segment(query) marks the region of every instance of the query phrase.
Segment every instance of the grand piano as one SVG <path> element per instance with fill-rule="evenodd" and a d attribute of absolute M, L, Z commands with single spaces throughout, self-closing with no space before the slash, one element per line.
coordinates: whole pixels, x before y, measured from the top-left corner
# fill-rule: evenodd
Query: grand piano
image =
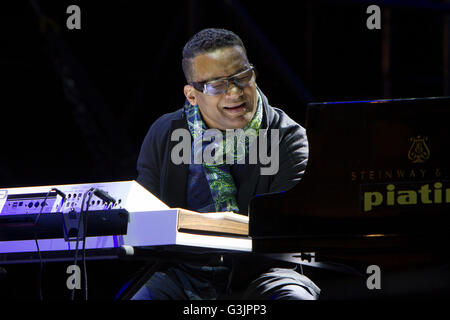
<path fill-rule="evenodd" d="M 134 181 L 124 182 L 40 187 L 0 190 L 0 264 L 16 264 L 33 261 L 73 261 L 74 238 L 61 227 L 67 224 L 78 225 L 77 214 L 84 202 L 82 195 L 88 194 L 90 189 L 106 190 L 117 201 L 112 205 L 95 196 L 85 200 L 92 205 L 86 209 L 89 225 L 86 241 L 87 257 L 96 260 L 116 258 L 127 254 L 125 249 L 136 250 L 131 254 L 138 259 L 147 253 L 152 257 L 166 258 L 182 254 L 225 254 L 256 255 L 273 259 L 302 262 L 305 274 L 322 288 L 322 299 L 444 296 L 450 293 L 449 260 L 448 246 L 450 235 L 450 154 L 447 150 L 450 144 L 450 97 L 316 103 L 308 104 L 306 123 L 310 150 L 308 164 L 302 180 L 293 188 L 280 193 L 259 195 L 250 200 L 248 221 L 230 217 L 236 229 L 223 234 L 223 222 L 209 234 L 211 223 L 205 220 L 218 221 L 216 216 L 200 218 L 199 214 L 167 207 Z M 368 267 L 376 265 L 381 271 L 381 289 L 372 291 L 366 285 Z M 113 261 L 109 260 L 97 270 L 89 269 L 98 277 L 103 277 L 105 265 L 110 269 Z M 35 204 L 41 204 L 46 197 L 51 208 L 43 209 Z M 41 251 L 39 255 L 36 251 L 37 238 Z M 15 268 L 8 266 L 8 272 L 13 273 Z M 115 270 L 116 277 L 121 269 L 123 265 Z M 183 217 L 189 218 L 182 226 Z"/>
<path fill-rule="evenodd" d="M 308 163 L 303 179 L 293 188 L 284 192 L 257 196 L 249 204 L 249 230 L 254 252 L 314 252 L 316 261 L 339 263 L 356 268 L 367 278 L 366 270 L 369 265 L 377 265 L 392 282 L 393 295 L 399 296 L 411 294 L 411 285 L 405 287 L 405 280 L 397 280 L 405 277 L 414 283 L 421 279 L 435 287 L 417 288 L 412 291 L 421 296 L 428 296 L 438 292 L 450 293 L 449 261 L 450 215 L 450 97 L 427 98 L 313 103 L 308 105 L 306 122 L 310 151 Z"/>

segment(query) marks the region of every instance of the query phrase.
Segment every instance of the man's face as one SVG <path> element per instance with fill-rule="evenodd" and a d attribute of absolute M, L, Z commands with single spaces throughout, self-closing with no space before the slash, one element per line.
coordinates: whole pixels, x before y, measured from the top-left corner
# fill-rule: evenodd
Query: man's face
<path fill-rule="evenodd" d="M 184 94 L 192 105 L 198 105 L 204 122 L 208 127 L 222 130 L 243 128 L 252 118 L 256 111 L 257 98 L 256 83 L 252 80 L 249 85 L 243 88 L 238 87 L 230 80 L 227 92 L 214 96 L 206 95 L 189 85 L 184 86 Z M 237 46 L 218 49 L 212 52 L 199 55 L 194 58 L 192 62 L 192 82 L 210 81 L 231 76 L 249 68 L 250 65 L 242 48 Z"/>

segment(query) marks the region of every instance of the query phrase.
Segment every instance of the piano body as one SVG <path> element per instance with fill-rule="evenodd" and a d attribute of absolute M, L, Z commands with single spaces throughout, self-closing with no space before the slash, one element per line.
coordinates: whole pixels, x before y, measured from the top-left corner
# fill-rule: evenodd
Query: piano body
<path fill-rule="evenodd" d="M 355 267 L 365 275 L 368 265 L 377 265 L 383 270 L 400 274 L 410 268 L 445 267 L 446 271 L 437 282 L 442 282 L 446 292 L 450 293 L 449 261 L 450 215 L 450 97 L 319 103 L 308 104 L 306 123 L 310 151 L 307 167 L 303 178 L 295 187 L 280 193 L 256 196 L 250 201 L 249 216 L 249 230 L 254 252 L 315 252 L 315 261 L 334 261 Z"/>

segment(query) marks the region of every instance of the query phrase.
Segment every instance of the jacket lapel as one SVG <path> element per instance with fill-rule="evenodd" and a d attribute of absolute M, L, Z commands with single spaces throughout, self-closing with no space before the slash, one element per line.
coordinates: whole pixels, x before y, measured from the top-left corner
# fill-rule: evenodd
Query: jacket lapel
<path fill-rule="evenodd" d="M 244 183 L 240 187 L 238 193 L 238 201 L 240 212 L 247 214 L 248 212 L 248 208 L 251 198 L 261 190 L 265 190 L 269 187 L 265 185 L 269 183 L 270 178 L 266 178 L 260 175 L 261 167 L 260 161 L 257 161 L 257 164 L 248 166 L 248 175 L 249 179 Z M 262 99 L 263 109 L 263 117 L 262 128 L 269 129 L 273 115 L 268 107 L 268 101 L 266 97 L 258 87 L 257 89 Z M 270 139 L 265 139 L 269 142 L 268 148 L 268 152 L 271 152 Z M 257 138 L 258 148 L 259 152 L 259 141 L 260 137 Z"/>
<path fill-rule="evenodd" d="M 183 164 L 175 165 L 171 159 L 171 152 L 175 145 L 179 143 L 179 141 L 171 141 L 169 137 L 169 141 L 167 142 L 168 148 L 166 151 L 166 169 L 162 197 L 164 202 L 171 208 L 178 207 L 185 208 L 186 204 L 186 194 L 187 180 L 189 169 L 189 164 Z M 184 117 L 180 120 L 173 120 L 170 131 L 171 133 L 175 130 L 181 128 L 188 130 L 187 124 Z"/>
<path fill-rule="evenodd" d="M 241 184 L 238 191 L 237 199 L 239 210 L 241 214 L 247 214 L 248 210 L 248 206 L 251 198 L 254 194 L 259 180 L 259 176 L 260 168 L 259 163 L 254 165 L 247 165 L 248 175 L 248 180 Z"/>

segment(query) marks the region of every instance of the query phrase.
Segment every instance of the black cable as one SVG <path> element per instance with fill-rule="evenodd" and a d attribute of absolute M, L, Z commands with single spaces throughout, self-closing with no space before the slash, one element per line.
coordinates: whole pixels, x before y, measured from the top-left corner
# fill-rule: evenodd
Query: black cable
<path fill-rule="evenodd" d="M 56 193 L 62 197 L 63 201 L 63 202 L 61 206 L 61 209 L 63 205 L 65 200 L 66 200 L 66 196 L 63 192 L 56 188 L 51 188 L 47 193 L 42 204 L 41 203 L 41 208 L 39 213 L 35 220 L 34 225 L 35 226 L 37 225 L 41 215 L 44 207 L 49 196 L 52 191 L 56 192 Z M 36 237 L 36 234 L 35 235 Z"/>
<path fill-rule="evenodd" d="M 86 246 L 87 228 L 88 224 L 87 223 L 88 217 L 87 215 L 92 197 L 94 194 L 105 201 L 107 203 L 115 202 L 115 199 L 111 197 L 103 191 L 99 189 L 91 188 L 84 193 L 81 205 L 80 218 L 78 222 L 78 226 L 76 242 L 75 254 L 74 261 L 74 265 L 76 265 L 78 260 L 78 255 L 80 236 L 80 231 L 82 221 L 83 223 L 83 231 L 82 240 L 83 244 L 82 251 L 82 257 L 84 280 L 84 300 L 88 299 L 87 269 L 86 262 Z M 75 288 L 74 286 L 71 293 L 71 300 L 74 300 Z M 86 198 L 89 193 L 89 196 L 85 211 L 84 207 L 86 202 Z"/>
<path fill-rule="evenodd" d="M 88 217 L 87 212 L 89 211 L 89 207 L 91 202 L 92 196 L 95 195 L 100 198 L 107 203 L 108 206 L 110 210 L 113 207 L 109 205 L 115 202 L 116 200 L 101 189 L 96 189 L 95 187 L 92 191 L 88 199 L 87 205 L 85 213 L 83 220 L 84 226 L 83 246 L 82 250 L 83 254 L 82 255 L 84 279 L 84 300 L 88 300 L 88 284 L 87 277 L 86 254 L 86 250 L 85 246 L 87 234 L 88 221 Z"/>
<path fill-rule="evenodd" d="M 39 297 L 41 301 L 43 301 L 42 286 L 43 261 L 37 237 L 37 233 L 35 230 L 34 234 L 34 238 L 39 258 L 40 265 L 38 277 L 38 283 Z M 63 204 L 65 199 L 65 194 L 55 188 L 51 188 L 47 193 L 41 205 L 40 211 L 36 218 L 34 222 L 33 227 L 34 229 L 38 224 L 39 220 L 45 206 L 48 198 L 51 192 L 55 191 L 63 197 Z"/>
<path fill-rule="evenodd" d="M 43 301 L 42 287 L 42 283 L 43 263 L 42 256 L 40 250 L 37 237 L 36 230 L 34 233 L 34 238 L 38 255 L 39 257 L 39 264 L 40 264 L 38 276 L 38 285 L 39 297 L 40 301 Z M 51 188 L 47 193 L 41 206 L 41 209 L 34 222 L 33 227 L 36 227 L 48 197 L 51 192 Z"/>
<path fill-rule="evenodd" d="M 86 256 L 86 251 L 85 246 L 87 234 L 87 223 L 88 217 L 87 213 L 88 213 L 91 200 L 95 190 L 92 191 L 89 196 L 85 213 L 83 220 L 84 226 L 83 240 L 82 257 L 83 264 L 84 282 L 84 300 L 88 300 L 88 290 L 87 277 Z"/>
<path fill-rule="evenodd" d="M 40 211 L 37 216 L 34 222 L 33 226 L 36 226 L 38 223 L 40 217 L 43 211 L 43 209 L 45 205 L 48 198 L 48 197 L 53 190 L 53 188 L 49 190 L 46 195 L 43 202 L 41 203 L 41 207 Z M 36 232 L 35 234 L 35 239 L 36 237 Z"/>
<path fill-rule="evenodd" d="M 76 240 L 76 244 L 74 261 L 73 265 L 77 266 L 78 255 L 78 251 L 80 235 L 81 222 L 84 220 L 84 206 L 87 194 L 92 192 L 95 189 L 91 188 L 84 193 L 81 205 L 80 215 L 78 223 L 78 227 Z M 72 290 L 71 295 L 71 300 L 74 300 L 75 288 L 75 286 Z M 83 238 L 84 240 L 85 238 L 85 233 L 84 231 Z"/>

